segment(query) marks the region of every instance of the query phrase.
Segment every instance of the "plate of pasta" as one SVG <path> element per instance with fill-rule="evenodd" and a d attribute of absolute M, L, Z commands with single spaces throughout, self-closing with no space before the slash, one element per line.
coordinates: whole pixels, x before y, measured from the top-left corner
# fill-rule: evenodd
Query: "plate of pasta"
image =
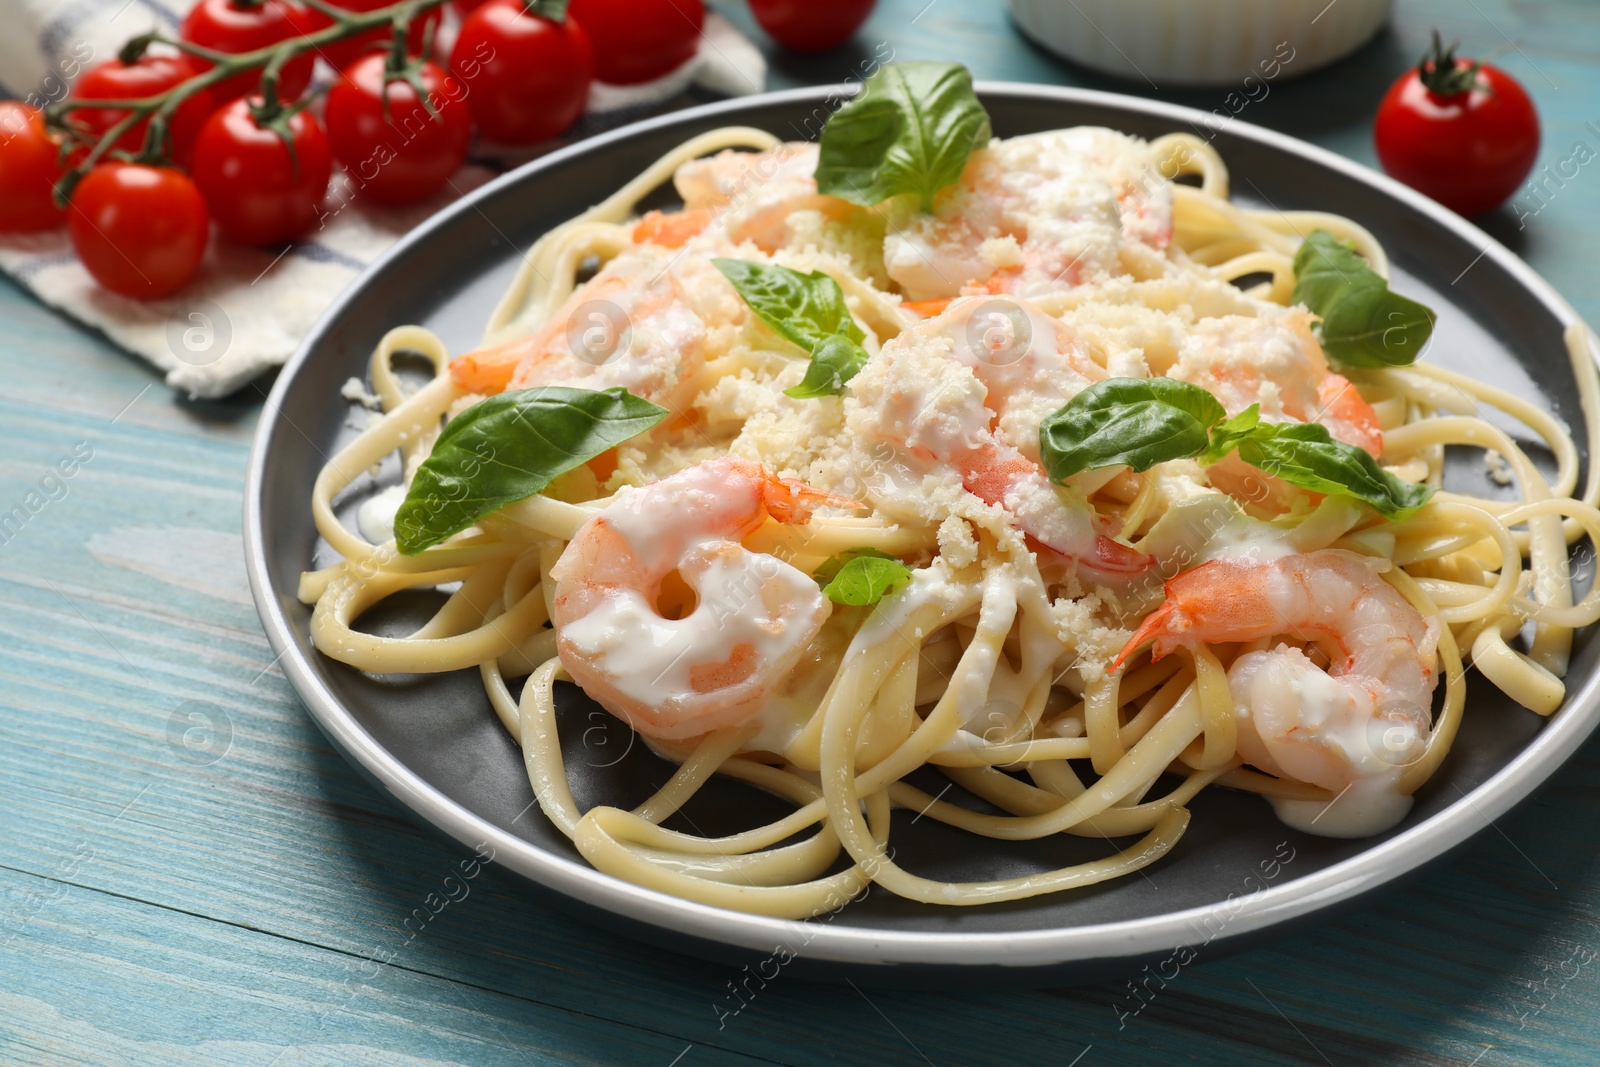
<path fill-rule="evenodd" d="M 274 386 L 252 455 L 245 524 L 250 579 L 270 640 L 315 719 L 349 760 L 425 822 L 614 925 L 698 953 L 780 952 L 814 967 L 1087 975 L 1176 952 L 1231 948 L 1349 905 L 1448 854 L 1537 787 L 1596 726 L 1596 592 L 1586 568 L 1599 532 L 1595 338 L 1558 294 L 1501 245 L 1435 204 L 1333 154 L 1239 122 L 1218 129 L 1187 109 L 1095 92 L 973 82 L 957 64 L 883 66 L 853 93 L 808 89 L 713 105 L 642 123 L 550 155 L 472 194 L 411 234 L 342 296 Z"/>

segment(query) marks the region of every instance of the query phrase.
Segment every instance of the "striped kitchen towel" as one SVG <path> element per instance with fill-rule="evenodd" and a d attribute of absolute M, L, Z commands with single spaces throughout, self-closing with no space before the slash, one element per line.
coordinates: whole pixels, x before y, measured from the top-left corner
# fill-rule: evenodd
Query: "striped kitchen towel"
<path fill-rule="evenodd" d="M 566 136 L 532 151 L 498 152 L 490 145 L 478 145 L 472 161 L 433 200 L 401 208 L 376 207 L 353 197 L 349 180 L 339 171 L 331 184 L 319 229 L 287 248 L 251 249 L 215 235 L 199 273 L 189 285 L 167 298 L 139 302 L 100 289 L 76 260 L 64 230 L 32 235 L 0 235 L 0 269 L 46 304 L 91 327 L 165 372 L 168 384 L 198 398 L 229 395 L 288 358 L 333 298 L 400 236 L 452 200 L 483 184 L 505 167 L 641 116 L 709 98 L 759 92 L 765 86 L 765 62 L 757 49 L 722 17 L 708 13 L 699 54 L 683 67 L 648 85 L 619 87 L 595 84 L 586 114 Z M 39 106 L 63 99 L 76 75 L 91 64 L 113 57 L 124 40 L 152 29 L 173 33 L 188 2 L 175 0 L 0 0 L 0 96 L 22 99 Z M 442 35 L 454 33 L 448 21 Z"/>

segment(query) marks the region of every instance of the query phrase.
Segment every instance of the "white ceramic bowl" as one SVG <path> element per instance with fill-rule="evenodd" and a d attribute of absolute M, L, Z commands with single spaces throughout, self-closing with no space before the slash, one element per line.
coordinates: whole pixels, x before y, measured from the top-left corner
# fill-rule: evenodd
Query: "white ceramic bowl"
<path fill-rule="evenodd" d="M 1372 38 L 1388 18 L 1394 0 L 1011 0 L 1012 16 L 1019 27 L 1042 46 L 1074 62 L 1111 75 L 1163 87 L 1170 85 L 1205 86 L 1241 85 L 1247 76 L 1265 80 L 1302 75 L 1347 55 Z"/>

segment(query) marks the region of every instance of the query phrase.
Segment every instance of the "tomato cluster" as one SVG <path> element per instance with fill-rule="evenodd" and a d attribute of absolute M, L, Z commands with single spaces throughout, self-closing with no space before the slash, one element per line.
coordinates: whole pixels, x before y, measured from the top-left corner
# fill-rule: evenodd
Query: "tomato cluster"
<path fill-rule="evenodd" d="M 660 77 L 694 55 L 704 19 L 703 0 L 571 0 L 565 11 L 559 0 L 452 0 L 461 24 L 449 56 L 431 54 L 442 11 L 436 6 L 407 25 L 404 63 L 387 25 L 312 46 L 298 40 L 334 26 L 331 17 L 298 0 L 199 0 L 180 25 L 179 39 L 196 53 L 131 52 L 88 68 L 72 88 L 62 128 L 49 128 L 38 108 L 0 101 L 0 233 L 38 231 L 66 224 L 75 250 L 89 273 L 108 290 L 141 299 L 169 294 L 193 277 L 204 255 L 212 225 L 227 239 L 254 245 L 279 245 L 304 237 L 318 226 L 335 162 L 343 167 L 357 196 L 379 204 L 403 204 L 431 196 L 446 185 L 467 156 L 473 130 L 502 145 L 530 144 L 560 134 L 582 114 L 593 79 L 632 84 Z M 82 106 L 88 100 L 142 101 L 178 89 L 234 55 L 285 45 L 275 83 L 263 86 L 260 61 L 240 61 L 237 72 L 191 94 L 171 113 L 161 145 L 147 145 L 148 118 L 120 133 L 73 185 L 65 211 L 52 198 L 58 183 L 82 170 L 97 142 L 130 114 L 123 108 Z M 318 54 L 338 73 L 317 114 L 307 94 Z M 391 7 L 395 0 L 330 0 L 331 5 L 358 14 Z"/>

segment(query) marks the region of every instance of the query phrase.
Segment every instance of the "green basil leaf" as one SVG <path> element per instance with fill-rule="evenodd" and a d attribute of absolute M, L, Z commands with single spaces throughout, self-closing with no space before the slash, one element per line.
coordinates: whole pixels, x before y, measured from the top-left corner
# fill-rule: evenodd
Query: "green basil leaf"
<path fill-rule="evenodd" d="M 1366 503 L 1388 518 L 1406 518 L 1433 496 L 1435 487 L 1406 482 L 1385 470 L 1363 449 L 1332 439 L 1325 426 L 1314 423 L 1260 424 L 1238 444 L 1238 454 L 1246 463 L 1301 488 L 1322 493 L 1352 497 Z"/>
<path fill-rule="evenodd" d="M 1114 378 L 1090 385 L 1040 425 L 1041 460 L 1049 478 L 1058 483 L 1082 470 L 1122 464 L 1140 472 L 1168 460 L 1197 457 L 1208 466 L 1236 450 L 1243 461 L 1302 489 L 1357 498 L 1389 518 L 1404 518 L 1431 498 L 1434 487 L 1406 482 L 1385 471 L 1367 451 L 1332 439 L 1325 426 L 1314 423 L 1263 423 L 1256 404 L 1230 418 L 1215 397 L 1199 386 L 1167 378 L 1140 379 Z"/>
<path fill-rule="evenodd" d="M 970 73 L 960 64 L 941 62 L 888 63 L 868 78 L 859 94 L 830 117 L 821 132 L 816 179 L 818 192 L 870 207 L 899 194 L 916 194 L 924 212 L 932 209 L 935 193 L 959 179 L 970 153 L 988 142 L 992 132 L 989 117 L 973 91 Z"/>
<path fill-rule="evenodd" d="M 1219 424 L 1212 430 L 1210 442 L 1200 457 L 1201 463 L 1208 465 L 1223 458 L 1243 441 L 1255 435 L 1257 428 L 1260 423 L 1259 404 L 1253 404 L 1247 409 Z"/>
<path fill-rule="evenodd" d="M 858 344 L 842 336 L 835 336 L 826 339 L 817 347 L 801 383 L 786 390 L 785 395 L 795 399 L 812 399 L 842 393 L 844 385 L 864 366 L 869 357 L 867 352 Z"/>
<path fill-rule="evenodd" d="M 913 570 L 896 558 L 873 549 L 857 549 L 839 555 L 823 564 L 816 573 L 817 578 L 827 581 L 822 591 L 831 601 L 848 606 L 862 606 L 874 604 L 909 581 Z"/>
<path fill-rule="evenodd" d="M 713 263 L 739 293 L 751 310 L 777 334 L 811 354 L 812 361 L 801 384 L 785 392 L 796 400 L 838 395 L 869 358 L 861 343 L 866 336 L 849 312 L 839 283 L 821 271 L 802 273 L 779 265 L 717 257 Z"/>
<path fill-rule="evenodd" d="M 830 558 L 817 567 L 812 576 L 821 584 L 825 585 L 835 578 L 844 565 L 851 560 L 860 557 L 871 557 L 886 560 L 897 560 L 896 556 L 877 549 L 864 547 L 846 550 Z"/>
<path fill-rule="evenodd" d="M 1047 476 L 1058 484 L 1079 471 L 1120 464 L 1141 472 L 1160 462 L 1199 455 L 1207 448 L 1210 429 L 1227 417 L 1224 407 L 1205 389 L 1173 378 L 1110 378 L 1087 387 L 1040 424 L 1041 457 Z"/>
<path fill-rule="evenodd" d="M 1416 361 L 1432 331 L 1436 316 L 1428 307 L 1391 291 L 1387 282 L 1356 253 L 1352 245 L 1339 240 L 1326 230 L 1315 230 L 1303 241 L 1294 259 L 1296 282 L 1292 301 L 1303 304 L 1322 319 L 1316 328 L 1326 355 L 1342 363 L 1362 367 L 1408 366 Z"/>
<path fill-rule="evenodd" d="M 821 271 L 802 273 L 780 265 L 717 257 L 712 262 L 734 287 L 752 311 L 775 332 L 808 352 L 812 352 L 825 339 L 839 334 L 858 343 L 864 340 L 864 333 L 851 316 L 838 283 Z"/>
<path fill-rule="evenodd" d="M 669 412 L 618 387 L 597 392 L 573 388 L 549 386 L 496 394 L 464 410 L 445 426 L 428 458 L 421 464 L 394 521 L 397 546 L 403 554 L 415 554 L 468 527 L 506 505 L 541 492 L 555 478 L 658 424 Z"/>

